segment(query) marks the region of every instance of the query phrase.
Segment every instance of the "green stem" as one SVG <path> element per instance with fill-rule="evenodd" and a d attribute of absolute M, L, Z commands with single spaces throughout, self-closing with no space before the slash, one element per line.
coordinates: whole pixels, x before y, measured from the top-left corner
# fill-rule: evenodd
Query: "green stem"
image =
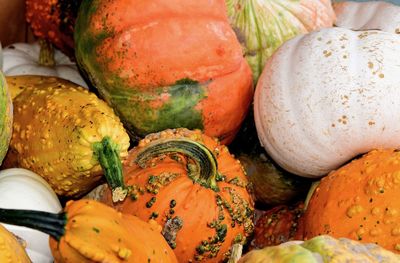
<path fill-rule="evenodd" d="M 35 229 L 48 234 L 58 241 L 64 235 L 65 231 L 65 226 L 67 222 L 67 218 L 65 213 L 59 213 L 57 214 L 39 211 L 28 210 L 8 209 L 4 209 L 0 208 L 0 222 L 15 225 L 22 226 Z"/>
<path fill-rule="evenodd" d="M 205 187 L 213 189 L 214 191 L 218 191 L 218 187 L 216 181 L 218 170 L 216 158 L 210 150 L 204 145 L 195 141 L 185 138 L 176 138 L 172 139 L 162 139 L 152 142 L 139 152 L 135 161 L 140 167 L 145 168 L 147 162 L 157 156 L 165 154 L 172 154 L 179 153 L 184 155 L 194 161 L 194 164 L 189 162 L 187 168 L 189 177 L 195 182 L 200 184 Z"/>
<path fill-rule="evenodd" d="M 46 40 L 42 39 L 40 39 L 39 42 L 40 47 L 39 60 L 39 65 L 51 67 L 55 66 L 54 49 L 51 43 Z"/>
<path fill-rule="evenodd" d="M 113 143 L 110 137 L 106 135 L 101 142 L 97 142 L 93 144 L 94 151 L 103 170 L 104 175 L 109 186 L 112 190 L 112 196 L 113 202 L 123 201 L 128 193 L 127 188 L 125 187 L 122 170 L 122 165 L 119 152 L 119 148 L 117 144 Z"/>

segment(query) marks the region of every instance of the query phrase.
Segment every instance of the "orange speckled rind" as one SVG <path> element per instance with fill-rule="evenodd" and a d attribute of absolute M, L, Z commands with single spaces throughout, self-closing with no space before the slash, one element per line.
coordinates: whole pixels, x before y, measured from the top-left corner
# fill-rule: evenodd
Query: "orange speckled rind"
<path fill-rule="evenodd" d="M 305 214 L 304 223 L 305 238 L 310 238 L 322 234 L 327 234 L 337 237 L 346 237 L 368 243 L 375 243 L 393 252 L 400 253 L 400 201 L 399 197 L 400 187 L 400 152 L 393 149 L 374 150 L 342 167 L 336 171 L 331 172 L 328 176 L 323 178 L 311 198 Z"/>

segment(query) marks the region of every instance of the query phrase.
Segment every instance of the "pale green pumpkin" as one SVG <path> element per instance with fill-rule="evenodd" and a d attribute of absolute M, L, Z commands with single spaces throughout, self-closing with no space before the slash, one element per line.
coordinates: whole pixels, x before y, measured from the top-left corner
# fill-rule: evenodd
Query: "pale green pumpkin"
<path fill-rule="evenodd" d="M 335 17 L 330 0 L 226 0 L 226 3 L 231 24 L 244 48 L 246 58 L 252 68 L 254 80 L 257 80 L 263 69 L 265 62 L 280 45 L 286 41 L 298 35 L 325 27 L 332 27 Z"/>
<path fill-rule="evenodd" d="M 0 166 L 7 152 L 12 132 L 12 121 L 13 119 L 12 104 L 8 89 L 7 84 L 4 77 L 0 71 Z"/>
<path fill-rule="evenodd" d="M 287 263 L 291 262 L 302 263 L 331 263 L 348 262 L 371 263 L 393 263 L 400 262 L 400 256 L 373 243 L 365 244 L 350 239 L 342 238 L 336 239 L 327 235 L 321 235 L 303 242 L 301 241 L 293 241 L 282 244 L 278 246 L 266 247 L 259 250 L 253 250 L 240 259 L 238 263 L 260 263 L 264 262 L 275 263 Z"/>

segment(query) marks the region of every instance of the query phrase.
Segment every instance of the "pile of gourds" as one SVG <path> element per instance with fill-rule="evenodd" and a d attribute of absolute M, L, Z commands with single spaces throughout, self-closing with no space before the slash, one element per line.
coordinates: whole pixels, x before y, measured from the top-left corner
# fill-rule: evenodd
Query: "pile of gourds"
<path fill-rule="evenodd" d="M 16 43 L 3 48 L 0 78 L 0 240 L 0 259 L 4 262 L 198 262 L 400 262 L 400 203 L 396 195 L 400 192 L 399 88 L 400 84 L 400 7 L 386 2 L 351 2 L 333 3 L 329 0 L 222 1 L 162 0 L 145 1 L 129 0 L 46 1 L 26 0 L 26 18 L 38 41 L 34 43 Z"/>

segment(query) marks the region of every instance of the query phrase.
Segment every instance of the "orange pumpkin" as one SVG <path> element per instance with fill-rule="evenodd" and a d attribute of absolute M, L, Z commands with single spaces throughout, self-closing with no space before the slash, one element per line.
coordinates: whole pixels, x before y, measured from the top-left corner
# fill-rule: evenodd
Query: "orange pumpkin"
<path fill-rule="evenodd" d="M 175 129 L 149 135 L 130 151 L 124 166 L 125 181 L 131 188 L 130 198 L 126 198 L 123 202 L 113 204 L 109 190 L 103 195 L 103 201 L 114 206 L 124 213 L 133 214 L 144 220 L 154 219 L 164 227 L 162 233 L 174 251 L 180 262 L 195 262 L 203 260 L 209 262 L 219 262 L 228 256 L 231 245 L 235 243 L 244 243 L 253 230 L 253 202 L 246 188 L 247 182 L 242 166 L 229 152 L 226 146 L 221 145 L 215 140 L 203 134 L 199 130 Z"/>
<path fill-rule="evenodd" d="M 337 237 L 346 237 L 368 243 L 375 243 L 391 251 L 400 253 L 400 201 L 399 197 L 400 189 L 400 152 L 393 149 L 374 150 L 358 159 L 354 160 L 336 171 L 331 172 L 328 176 L 323 178 L 313 193 L 306 210 L 304 217 L 304 238 L 311 238 L 318 235 L 327 234 Z"/>
<path fill-rule="evenodd" d="M 133 0 L 99 1 L 88 0 L 81 3 L 75 26 L 75 42 L 77 62 L 107 102 L 113 106 L 133 137 L 140 137 L 169 128 L 185 127 L 191 129 L 201 129 L 208 135 L 217 137 L 224 143 L 229 143 L 234 137 L 249 108 L 253 94 L 251 69 L 243 56 L 243 51 L 227 18 L 225 0 L 200 1 L 196 0 L 163 0 L 143 1 Z"/>

